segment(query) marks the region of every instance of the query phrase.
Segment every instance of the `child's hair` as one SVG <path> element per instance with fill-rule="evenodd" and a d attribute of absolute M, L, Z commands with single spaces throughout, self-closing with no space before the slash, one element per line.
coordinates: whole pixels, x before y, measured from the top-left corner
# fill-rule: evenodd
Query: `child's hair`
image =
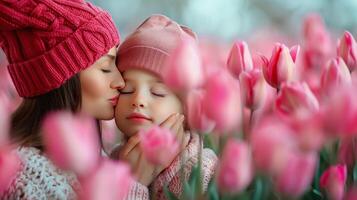
<path fill-rule="evenodd" d="M 120 46 L 118 50 L 118 54 L 117 65 L 120 72 L 124 72 L 126 70 L 134 68 L 139 69 L 144 69 L 152 72 L 162 78 L 163 67 L 165 67 L 166 59 L 185 37 L 191 37 L 196 39 L 196 35 L 189 27 L 181 26 L 177 23 L 164 15 L 153 15 L 148 18 L 131 34 L 127 38 Z"/>

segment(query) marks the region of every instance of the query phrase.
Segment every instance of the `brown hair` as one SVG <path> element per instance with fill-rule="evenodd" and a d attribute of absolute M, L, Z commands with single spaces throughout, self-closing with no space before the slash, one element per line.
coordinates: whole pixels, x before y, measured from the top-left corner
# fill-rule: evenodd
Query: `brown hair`
<path fill-rule="evenodd" d="M 74 112 L 78 111 L 81 106 L 82 95 L 81 94 L 81 87 L 78 73 L 68 80 L 60 87 L 44 94 L 37 96 L 29 98 L 25 98 L 21 104 L 17 109 L 12 115 L 11 118 L 10 135 L 12 142 L 13 142 L 22 146 L 30 146 L 38 148 L 43 150 L 43 145 L 40 133 L 40 130 L 42 121 L 47 114 L 52 111 L 65 110 L 69 110 Z"/>

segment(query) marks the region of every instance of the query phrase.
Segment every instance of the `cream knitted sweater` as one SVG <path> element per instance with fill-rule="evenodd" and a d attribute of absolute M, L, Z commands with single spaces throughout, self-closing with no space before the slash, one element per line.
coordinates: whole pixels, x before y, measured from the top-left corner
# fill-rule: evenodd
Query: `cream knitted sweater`
<path fill-rule="evenodd" d="M 55 200 L 67 200 L 78 199 L 76 194 L 80 189 L 80 184 L 76 177 L 73 173 L 64 171 L 58 168 L 38 149 L 31 147 L 23 147 L 16 150 L 21 160 L 21 168 L 7 190 L 0 196 L 0 199 L 13 200 L 44 200 L 48 199 Z M 139 183 L 134 183 L 129 193 L 128 199 L 149 199 L 148 189 Z"/>

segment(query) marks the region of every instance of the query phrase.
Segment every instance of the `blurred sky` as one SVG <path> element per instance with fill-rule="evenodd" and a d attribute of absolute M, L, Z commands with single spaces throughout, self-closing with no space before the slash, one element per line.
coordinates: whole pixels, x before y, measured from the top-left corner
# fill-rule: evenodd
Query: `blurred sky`
<path fill-rule="evenodd" d="M 112 15 L 118 26 L 120 33 L 124 37 L 150 15 L 156 13 L 164 14 L 177 21 L 192 28 L 200 36 L 207 36 L 219 39 L 228 42 L 239 39 L 245 39 L 260 30 L 268 28 L 272 30 L 280 32 L 292 38 L 299 38 L 301 35 L 301 29 L 303 17 L 312 12 L 319 13 L 323 18 L 329 30 L 335 35 L 340 36 L 343 30 L 348 30 L 355 35 L 357 24 L 357 0 L 253 0 L 90 0 L 95 4 L 107 9 Z"/>

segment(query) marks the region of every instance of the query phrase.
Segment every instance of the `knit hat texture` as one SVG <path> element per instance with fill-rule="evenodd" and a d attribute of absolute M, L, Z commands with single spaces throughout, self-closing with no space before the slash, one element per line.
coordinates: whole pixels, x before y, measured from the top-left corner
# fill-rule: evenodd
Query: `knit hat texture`
<path fill-rule="evenodd" d="M 80 71 L 90 66 L 113 47 L 119 43 L 119 35 L 111 17 L 108 13 L 100 8 L 82 0 L 1 0 L 0 5 L 0 46 L 4 51 L 9 62 L 8 69 L 15 86 L 20 96 L 25 97 L 31 97 L 43 94 L 59 87 L 67 80 Z"/>

